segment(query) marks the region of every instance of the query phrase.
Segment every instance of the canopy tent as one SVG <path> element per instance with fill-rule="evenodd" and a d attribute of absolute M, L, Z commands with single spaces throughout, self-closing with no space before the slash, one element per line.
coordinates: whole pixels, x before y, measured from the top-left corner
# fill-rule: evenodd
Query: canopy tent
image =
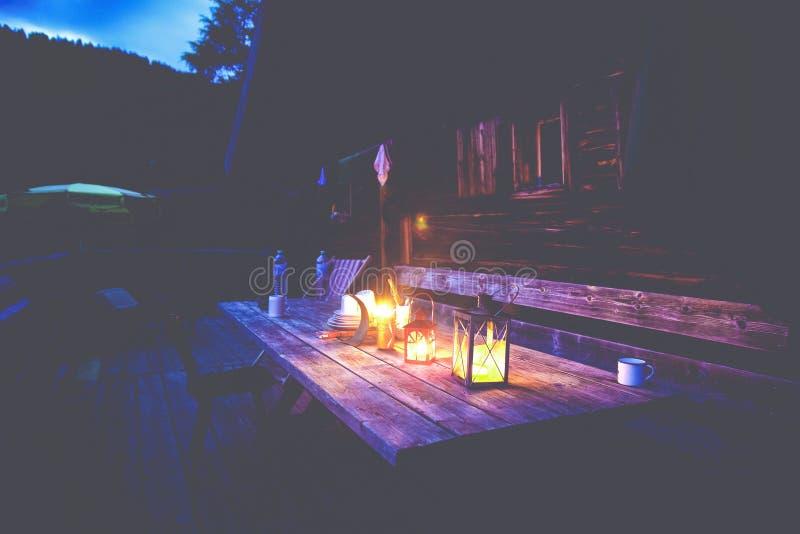
<path fill-rule="evenodd" d="M 157 197 L 151 195 L 120 188 L 96 184 L 74 183 L 72 184 L 52 185 L 28 188 L 24 191 L 8 193 L 6 211 L 10 214 L 35 214 L 42 209 L 52 208 L 83 211 L 88 214 L 102 216 L 104 220 L 112 222 L 134 222 L 158 217 L 161 213 Z"/>

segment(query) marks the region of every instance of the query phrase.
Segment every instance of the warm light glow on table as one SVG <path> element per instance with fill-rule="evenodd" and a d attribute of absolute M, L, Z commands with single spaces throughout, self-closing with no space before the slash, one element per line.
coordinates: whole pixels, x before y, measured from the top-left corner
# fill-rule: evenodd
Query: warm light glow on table
<path fill-rule="evenodd" d="M 410 305 L 400 305 L 396 307 L 395 312 L 396 338 L 402 340 L 403 338 L 405 325 L 409 323 L 410 313 Z"/>
<path fill-rule="evenodd" d="M 381 303 L 377 305 L 375 311 L 375 315 L 376 319 L 381 320 L 386 320 L 391 319 L 394 313 L 394 309 L 390 305 L 386 303 Z"/>

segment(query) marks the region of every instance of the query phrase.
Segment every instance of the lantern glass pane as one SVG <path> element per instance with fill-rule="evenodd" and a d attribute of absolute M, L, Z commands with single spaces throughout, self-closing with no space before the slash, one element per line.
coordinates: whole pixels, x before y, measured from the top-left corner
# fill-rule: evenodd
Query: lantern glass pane
<path fill-rule="evenodd" d="M 462 379 L 466 379 L 466 373 L 469 363 L 469 355 L 470 321 L 469 317 L 455 315 L 454 326 L 454 344 L 452 366 L 452 373 Z"/>
<path fill-rule="evenodd" d="M 433 329 L 427 330 L 414 329 L 407 332 L 406 360 L 414 362 L 427 362 L 432 361 L 435 354 L 435 334 Z"/>
<path fill-rule="evenodd" d="M 436 351 L 435 332 L 432 328 L 428 333 L 427 342 L 427 347 L 428 351 L 427 356 L 427 361 L 430 362 L 434 360 Z"/>
<path fill-rule="evenodd" d="M 508 322 L 489 319 L 480 322 L 474 332 L 474 344 L 472 362 L 472 383 L 492 383 L 505 381 L 507 350 L 507 344 Z"/>

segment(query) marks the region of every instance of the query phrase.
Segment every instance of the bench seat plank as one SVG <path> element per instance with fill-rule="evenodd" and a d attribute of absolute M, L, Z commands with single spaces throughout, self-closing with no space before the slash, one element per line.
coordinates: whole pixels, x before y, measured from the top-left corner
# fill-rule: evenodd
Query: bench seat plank
<path fill-rule="evenodd" d="M 515 284 L 520 290 L 516 305 L 619 323 L 748 348 L 771 351 L 785 351 L 788 345 L 788 325 L 769 314 L 758 305 L 732 302 L 553 281 L 501 274 L 497 271 L 471 272 L 461 270 L 422 268 L 402 265 L 394 267 L 400 286 L 427 290 L 435 293 L 474 296 L 480 292 L 494 293 Z"/>

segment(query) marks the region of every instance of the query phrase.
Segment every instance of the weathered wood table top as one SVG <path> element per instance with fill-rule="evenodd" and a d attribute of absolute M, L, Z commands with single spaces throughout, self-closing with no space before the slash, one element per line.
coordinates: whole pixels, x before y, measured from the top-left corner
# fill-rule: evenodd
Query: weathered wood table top
<path fill-rule="evenodd" d="M 437 359 L 431 366 L 404 363 L 402 342 L 397 342 L 394 351 L 377 350 L 373 337 L 357 348 L 337 340 L 319 340 L 314 332 L 330 329 L 324 324 L 338 305 L 308 299 L 290 299 L 288 317 L 270 318 L 252 302 L 227 302 L 218 304 L 221 310 L 263 344 L 275 361 L 312 395 L 394 466 L 408 452 L 444 441 L 499 429 L 649 402 L 671 394 L 651 387 L 633 388 L 618 384 L 613 373 L 529 349 L 511 345 L 509 385 L 497 388 L 470 390 L 450 376 L 452 342 L 446 333 L 437 332 Z"/>

